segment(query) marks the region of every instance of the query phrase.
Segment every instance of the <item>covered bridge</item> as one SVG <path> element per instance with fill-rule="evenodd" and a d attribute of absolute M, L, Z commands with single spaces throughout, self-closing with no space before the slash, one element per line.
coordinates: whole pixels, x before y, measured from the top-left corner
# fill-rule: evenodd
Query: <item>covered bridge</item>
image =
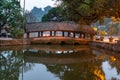
<path fill-rule="evenodd" d="M 27 34 L 27 38 L 31 38 L 31 37 L 33 38 L 38 37 L 36 38 L 40 37 L 38 38 L 47 37 L 67 37 L 78 38 L 89 39 L 93 39 L 93 37 L 96 33 L 92 28 L 87 25 L 84 25 L 80 27 L 78 24 L 65 22 L 35 22 L 31 23 L 27 23 L 25 27 L 25 30 Z M 36 33 L 36 34 L 35 36 L 31 36 L 32 33 Z"/>

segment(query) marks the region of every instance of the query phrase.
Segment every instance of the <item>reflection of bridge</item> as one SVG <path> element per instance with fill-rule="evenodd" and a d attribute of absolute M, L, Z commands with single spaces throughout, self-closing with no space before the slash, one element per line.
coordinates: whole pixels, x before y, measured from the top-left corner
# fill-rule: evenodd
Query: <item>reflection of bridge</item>
<path fill-rule="evenodd" d="M 86 52 L 85 51 L 82 53 L 77 52 L 75 53 L 59 53 L 61 54 L 50 53 L 48 54 L 44 52 L 38 53 L 26 53 L 25 51 L 25 60 L 26 62 L 35 63 L 51 64 L 70 64 L 84 62 L 90 62 L 95 60 L 95 55 L 89 52 L 90 51 Z"/>
<path fill-rule="evenodd" d="M 90 47 L 88 46 L 70 46 L 72 47 L 68 46 L 60 46 L 56 45 L 52 46 L 40 46 L 42 45 L 34 46 L 34 45 L 29 48 L 31 49 L 26 50 L 24 56 L 25 54 L 25 61 L 28 62 L 37 63 L 52 64 L 66 64 L 77 63 L 82 62 L 91 61 L 95 59 L 95 55 L 91 53 L 93 52 L 92 51 Z"/>
<path fill-rule="evenodd" d="M 78 46 L 80 45 L 76 46 L 78 45 L 73 46 L 75 45 L 63 45 L 65 46 L 57 45 L 49 45 L 51 46 L 47 45 L 32 45 L 28 48 L 31 49 L 38 50 L 51 51 L 71 51 L 71 50 L 75 51 L 84 50 L 91 51 L 91 47 L 89 46 L 84 45 Z"/>

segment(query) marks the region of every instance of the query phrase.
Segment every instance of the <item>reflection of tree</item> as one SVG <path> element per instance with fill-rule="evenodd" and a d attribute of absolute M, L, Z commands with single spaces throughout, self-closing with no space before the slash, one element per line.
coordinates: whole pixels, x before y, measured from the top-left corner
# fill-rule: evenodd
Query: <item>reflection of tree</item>
<path fill-rule="evenodd" d="M 118 56 L 119 54 L 115 55 L 113 55 L 109 56 L 109 64 L 110 64 L 112 68 L 116 68 L 117 69 L 117 73 L 120 74 L 120 56 Z"/>
<path fill-rule="evenodd" d="M 34 63 L 26 63 L 26 61 L 20 70 L 21 71 L 27 72 L 27 71 L 31 70 L 34 65 Z M 23 69 L 25 70 L 22 70 Z"/>
<path fill-rule="evenodd" d="M 112 68 L 116 68 L 119 75 L 120 73 L 120 54 L 116 52 L 104 51 L 106 50 L 102 51 L 102 53 L 105 52 L 107 54 L 104 54 L 108 56 L 107 60 L 108 59 L 109 60 L 109 64 L 110 64 Z"/>
<path fill-rule="evenodd" d="M 118 72 L 119 75 L 120 71 L 120 58 L 119 54 L 113 54 L 104 50 L 103 51 L 97 50 L 98 52 L 90 50 L 90 49 L 85 50 L 79 48 L 79 50 L 77 49 L 72 50 L 75 52 L 71 53 L 65 53 L 57 54 L 50 52 L 51 53 L 46 53 L 46 51 L 42 50 L 37 50 L 32 52 L 20 50 L 8 51 L 4 51 L 0 52 L 0 60 L 1 64 L 0 71 L 0 80 L 18 80 L 19 74 L 23 72 L 22 71 L 26 72 L 29 70 L 31 70 L 34 65 L 34 61 L 36 63 L 39 59 L 40 57 L 42 60 L 44 62 L 45 62 L 46 59 L 47 63 L 42 63 L 43 64 L 45 64 L 48 70 L 49 71 L 57 76 L 62 80 L 105 80 L 105 75 L 102 69 L 102 65 L 101 65 L 104 60 L 109 60 L 111 66 L 116 68 Z M 52 61 L 54 58 L 56 59 L 54 60 L 58 60 L 59 63 L 52 63 L 56 61 Z M 30 61 L 27 59 L 31 59 Z M 49 61 L 50 60 L 51 60 L 51 62 Z M 95 53 L 93 54 L 91 53 Z M 32 60 L 31 58 L 32 56 Z M 43 60 L 44 59 L 45 59 L 44 61 Z M 96 56 L 95 54 L 96 53 Z M 70 61 L 72 62 L 69 62 Z M 29 62 L 31 63 L 28 63 Z"/>
<path fill-rule="evenodd" d="M 75 60 L 75 58 L 79 58 L 82 60 L 77 63 L 67 64 L 57 64 L 49 65 L 51 64 L 46 64 L 46 67 L 49 69 L 47 70 L 53 73 L 58 76 L 61 80 L 105 80 L 105 76 L 101 66 L 102 62 L 102 60 L 97 60 L 96 62 L 95 57 L 94 55 L 93 55 L 91 51 L 86 51 L 82 50 L 77 52 L 73 55 L 70 55 L 66 56 L 66 58 L 70 56 L 74 57 Z M 82 62 L 83 59 L 87 59 L 86 60 Z M 91 60 L 92 59 L 94 60 Z"/>
<path fill-rule="evenodd" d="M 1 79 L 0 80 L 18 80 L 19 76 L 19 73 L 22 72 L 22 68 L 25 67 L 25 72 L 26 70 L 27 69 L 31 69 L 27 67 L 29 66 L 24 65 L 23 67 L 24 59 L 24 54 L 22 53 L 24 53 L 21 49 L 20 51 L 14 50 L 15 51 L 12 50 L 10 51 L 2 51 L 0 54 L 0 59 L 1 65 L 0 69 Z"/>
<path fill-rule="evenodd" d="M 22 66 L 23 59 L 22 52 L 23 51 L 17 52 L 19 51 L 3 51 L 5 52 L 1 52 L 0 57 L 1 55 L 0 59 L 1 57 L 1 68 L 0 72 L 2 77 L 2 80 L 6 80 L 10 79 L 15 80 L 13 79 L 18 79 L 19 74 L 19 70 L 20 66 Z"/>
<path fill-rule="evenodd" d="M 54 51 L 49 51 L 45 50 L 47 51 L 43 50 L 39 50 L 35 52 L 36 51 L 31 51 L 27 50 L 29 51 L 25 51 L 25 57 L 38 57 L 42 58 L 40 57 L 54 58 L 81 58 L 79 57 L 86 59 L 84 58 L 91 59 L 89 58 L 94 58 L 95 56 L 95 55 L 90 53 L 92 53 L 92 50 L 70 50 L 74 52 L 70 53 L 68 52 L 70 51 L 66 51 L 68 53 L 63 53 L 64 51 L 60 51 L 61 53 L 60 54 L 54 53 L 58 50 Z M 48 52 L 48 53 L 47 54 L 47 52 Z M 35 53 L 35 54 L 34 55 L 34 53 Z M 87 55 L 87 56 L 86 57 L 86 55 Z M 83 56 L 84 56 L 84 57 L 83 58 Z"/>
<path fill-rule="evenodd" d="M 106 50 L 95 48 L 96 50 L 100 52 L 99 56 L 97 58 L 101 59 L 102 60 L 107 60 L 109 63 L 111 67 L 112 68 L 116 68 L 118 76 L 119 74 L 120 76 L 120 54 L 116 52 L 113 52 Z M 119 79 L 113 78 L 110 80 L 117 80 Z"/>
<path fill-rule="evenodd" d="M 78 64 L 67 64 L 63 65 L 57 64 L 52 65 L 46 64 L 46 65 L 48 69 L 48 71 L 49 71 L 55 74 L 62 80 L 105 80 L 105 76 L 103 72 L 101 66 L 101 62 L 103 61 L 98 60 L 100 61 L 93 61 L 89 62 L 91 61 L 76 63 Z"/>

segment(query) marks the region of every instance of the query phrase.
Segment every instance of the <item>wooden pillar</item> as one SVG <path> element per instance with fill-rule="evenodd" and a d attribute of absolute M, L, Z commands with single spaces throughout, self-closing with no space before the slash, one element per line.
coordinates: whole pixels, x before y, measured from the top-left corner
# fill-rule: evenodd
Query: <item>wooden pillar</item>
<path fill-rule="evenodd" d="M 88 38 L 88 34 L 85 34 L 85 38 L 87 39 Z"/>
<path fill-rule="evenodd" d="M 94 35 L 90 34 L 90 39 L 93 40 L 94 40 Z"/>
<path fill-rule="evenodd" d="M 43 37 L 43 31 L 41 31 L 41 37 Z"/>
<path fill-rule="evenodd" d="M 75 32 L 73 32 L 73 36 L 75 39 Z"/>
<path fill-rule="evenodd" d="M 50 31 L 50 35 L 52 38 L 52 31 Z"/>
<path fill-rule="evenodd" d="M 82 34 L 80 32 L 79 38 L 82 38 Z"/>
<path fill-rule="evenodd" d="M 92 38 L 91 37 L 90 33 L 89 35 L 88 33 L 88 39 Z"/>
<path fill-rule="evenodd" d="M 41 37 L 41 32 L 39 32 L 39 37 Z"/>
<path fill-rule="evenodd" d="M 27 38 L 31 37 L 29 35 L 30 33 L 28 31 L 27 36 Z"/>
<path fill-rule="evenodd" d="M 84 40 L 86 36 L 84 32 L 83 36 Z"/>
<path fill-rule="evenodd" d="M 64 31 L 62 31 L 62 37 L 64 37 Z"/>
<path fill-rule="evenodd" d="M 38 37 L 40 37 L 40 32 L 38 32 Z"/>
<path fill-rule="evenodd" d="M 86 34 L 86 38 L 88 39 L 89 38 L 89 34 Z"/>
<path fill-rule="evenodd" d="M 70 32 L 68 32 L 68 37 L 70 37 Z"/>
<path fill-rule="evenodd" d="M 56 36 L 56 31 L 54 31 L 54 36 Z"/>

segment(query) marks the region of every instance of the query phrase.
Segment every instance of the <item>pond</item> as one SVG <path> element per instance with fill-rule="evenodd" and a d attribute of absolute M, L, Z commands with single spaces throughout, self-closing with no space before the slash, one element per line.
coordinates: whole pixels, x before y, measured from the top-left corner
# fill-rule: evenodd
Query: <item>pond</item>
<path fill-rule="evenodd" d="M 0 63 L 1 61 L 0 68 L 0 80 L 120 80 L 120 54 L 118 53 L 113 52 L 84 45 L 76 46 L 66 45 L 62 46 L 58 45 L 30 45 L 32 46 L 26 45 L 28 46 L 12 46 L 0 47 Z"/>

